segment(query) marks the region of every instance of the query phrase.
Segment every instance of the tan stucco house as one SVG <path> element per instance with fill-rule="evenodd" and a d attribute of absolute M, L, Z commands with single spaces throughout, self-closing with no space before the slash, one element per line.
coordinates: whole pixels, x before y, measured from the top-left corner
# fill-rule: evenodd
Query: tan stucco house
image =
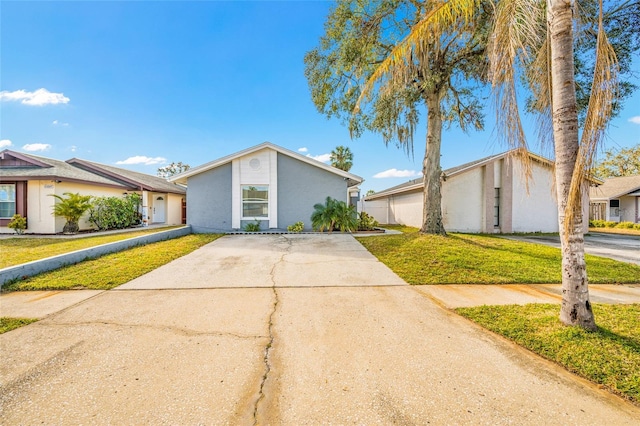
<path fill-rule="evenodd" d="M 522 161 L 506 152 L 444 170 L 442 176 L 442 209 L 444 226 L 446 231 L 476 233 L 554 232 L 558 232 L 558 217 L 554 186 L 553 161 L 529 152 L 531 176 L 527 186 Z M 365 197 L 361 209 L 374 216 L 381 224 L 401 224 L 421 228 L 423 211 L 423 179 L 419 178 Z M 584 196 L 583 211 L 585 215 L 588 210 L 588 199 Z M 589 228 L 585 220 L 585 231 Z"/>
<path fill-rule="evenodd" d="M 640 174 L 635 176 L 617 177 L 603 180 L 603 184 L 596 187 L 590 188 L 590 220 L 602 220 L 618 222 L 627 222 L 640 223 Z"/>
<path fill-rule="evenodd" d="M 96 196 L 114 196 L 121 197 L 127 193 L 137 193 L 142 196 L 142 214 L 148 223 L 181 224 L 183 220 L 183 202 L 186 196 L 185 188 L 158 177 L 75 158 L 67 161 L 62 161 L 3 149 L 0 153 L 0 233 L 14 232 L 6 226 L 15 212 L 27 218 L 27 228 L 26 233 L 53 234 L 61 232 L 65 222 L 64 218 L 52 216 L 52 210 L 56 199 L 51 194 L 62 195 L 67 192 Z M 84 219 L 80 221 L 80 230 L 90 229 L 92 225 Z"/>

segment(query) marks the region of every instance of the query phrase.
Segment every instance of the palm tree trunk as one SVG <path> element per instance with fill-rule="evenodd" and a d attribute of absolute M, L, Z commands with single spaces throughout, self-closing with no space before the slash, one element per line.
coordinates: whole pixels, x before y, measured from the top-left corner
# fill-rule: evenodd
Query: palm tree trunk
<path fill-rule="evenodd" d="M 442 127 L 441 104 L 440 106 L 441 97 L 438 91 L 430 92 L 426 97 L 428 119 L 427 124 L 426 149 L 423 164 L 424 186 L 423 199 L 424 203 L 423 212 L 423 224 L 421 229 L 421 233 L 447 235 L 443 225 L 441 203 L 441 171 L 440 160 Z"/>
<path fill-rule="evenodd" d="M 588 284 L 584 251 L 584 242 L 581 204 L 571 212 L 565 211 L 569 196 L 570 186 L 579 150 L 577 108 L 575 91 L 572 23 L 573 13 L 570 0 L 548 0 L 547 15 L 549 28 L 551 60 L 552 112 L 556 167 L 555 172 L 562 259 L 562 302 L 560 318 L 563 323 L 569 325 L 578 325 L 590 330 L 596 329 L 595 322 L 589 298 Z M 565 229 L 566 213 L 574 216 L 574 225 L 569 229 Z"/>

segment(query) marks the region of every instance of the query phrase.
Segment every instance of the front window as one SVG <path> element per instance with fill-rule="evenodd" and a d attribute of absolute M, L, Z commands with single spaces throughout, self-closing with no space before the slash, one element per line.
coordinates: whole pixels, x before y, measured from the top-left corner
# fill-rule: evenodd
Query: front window
<path fill-rule="evenodd" d="M 243 218 L 268 218 L 268 186 L 266 185 L 259 186 L 243 185 L 242 188 L 242 214 Z"/>
<path fill-rule="evenodd" d="M 16 184 L 0 184 L 0 218 L 12 218 L 16 211 Z"/>

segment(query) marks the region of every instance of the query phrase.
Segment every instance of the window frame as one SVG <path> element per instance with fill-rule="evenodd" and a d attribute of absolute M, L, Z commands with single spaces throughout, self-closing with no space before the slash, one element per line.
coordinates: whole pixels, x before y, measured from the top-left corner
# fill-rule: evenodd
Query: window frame
<path fill-rule="evenodd" d="M 18 205 L 17 201 L 18 195 L 18 191 L 17 184 L 14 182 L 10 183 L 6 183 L 2 182 L 4 183 L 0 183 L 0 187 L 3 186 L 12 186 L 13 188 L 13 201 L 9 200 L 10 201 L 6 201 L 0 200 L 0 203 L 13 203 L 13 212 L 14 213 L 9 216 L 0 216 L 0 219 L 5 220 L 10 220 L 18 211 Z M 0 212 L 2 211 L 1 209 Z"/>
<path fill-rule="evenodd" d="M 241 220 L 263 220 L 265 221 L 270 220 L 269 212 L 270 212 L 270 184 L 243 184 L 240 186 L 241 210 Z M 262 204 L 266 204 L 266 213 L 262 216 L 250 215 L 252 216 L 245 216 L 245 204 L 252 204 L 257 205 Z M 257 191 L 266 191 L 266 200 L 252 200 L 249 198 L 245 199 L 244 193 L 245 189 L 252 190 L 249 188 L 256 188 Z M 258 189 L 263 188 L 265 189 Z"/>

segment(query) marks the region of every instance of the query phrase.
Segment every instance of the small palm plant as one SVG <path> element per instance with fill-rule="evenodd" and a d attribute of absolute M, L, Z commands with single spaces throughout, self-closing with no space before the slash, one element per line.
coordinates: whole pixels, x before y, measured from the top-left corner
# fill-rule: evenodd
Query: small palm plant
<path fill-rule="evenodd" d="M 330 197 L 327 197 L 324 204 L 319 203 L 314 205 L 314 211 L 311 217 L 312 226 L 315 230 L 322 231 L 326 229 L 330 232 L 337 229 L 343 232 L 349 232 L 357 230 L 357 214 L 353 206 L 349 206 L 343 201 L 339 201 Z"/>
<path fill-rule="evenodd" d="M 65 198 L 55 194 L 50 194 L 60 201 L 53 206 L 53 215 L 64 217 L 67 221 L 64 226 L 63 233 L 68 234 L 76 234 L 79 230 L 79 221 L 82 216 L 91 206 L 91 196 L 80 195 L 79 193 L 71 193 L 67 192 L 63 194 L 67 197 Z"/>
<path fill-rule="evenodd" d="M 331 233 L 334 229 L 336 220 L 335 209 L 336 200 L 330 197 L 327 197 L 324 204 L 318 203 L 314 205 L 314 211 L 311 216 L 311 220 L 313 229 L 323 232 L 326 228 Z"/>

